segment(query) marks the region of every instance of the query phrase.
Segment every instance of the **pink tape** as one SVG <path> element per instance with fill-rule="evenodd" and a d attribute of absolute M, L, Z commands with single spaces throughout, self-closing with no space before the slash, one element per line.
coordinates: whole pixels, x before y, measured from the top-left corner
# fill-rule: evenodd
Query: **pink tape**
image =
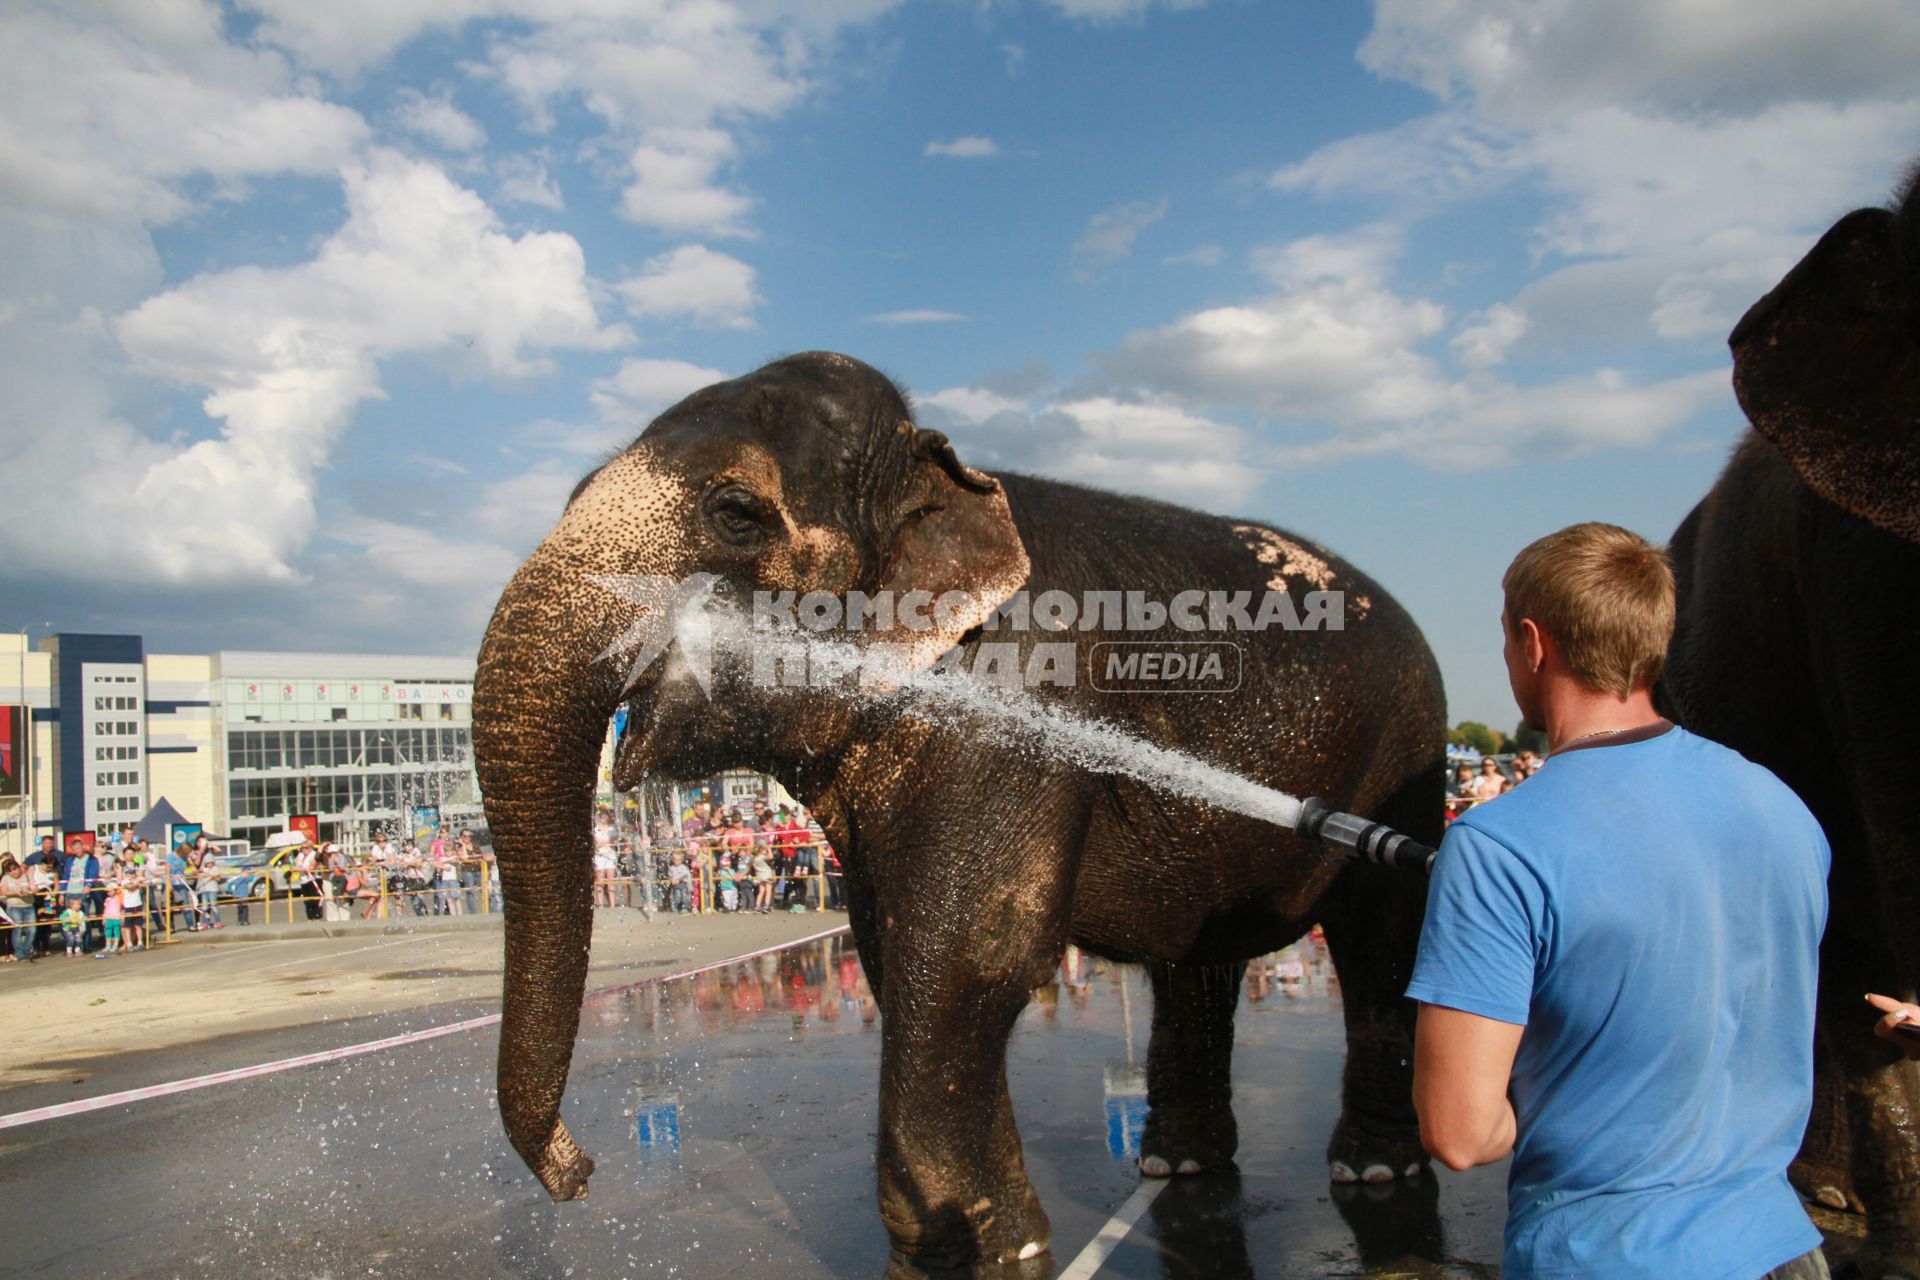
<path fill-rule="evenodd" d="M 498 1013 L 319 1052 L 23 1111 L 0 1117 L 1 1130 L 245 1080 L 383 1051 L 500 1023 L 503 1015 Z M 696 967 L 590 992 L 584 999 L 590 1000 L 620 994 L 651 985 L 685 979 L 725 966 L 848 932 L 848 926 L 843 926 Z"/>

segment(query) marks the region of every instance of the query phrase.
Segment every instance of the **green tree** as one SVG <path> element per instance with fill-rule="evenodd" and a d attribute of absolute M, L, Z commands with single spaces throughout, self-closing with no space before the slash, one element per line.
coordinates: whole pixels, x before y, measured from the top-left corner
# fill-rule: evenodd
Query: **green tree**
<path fill-rule="evenodd" d="M 1534 729 L 1522 722 L 1516 726 L 1510 740 L 1512 749 L 1516 751 L 1531 751 L 1541 754 L 1546 753 L 1548 742 L 1545 730 Z"/>
<path fill-rule="evenodd" d="M 1450 741 L 1479 750 L 1482 754 L 1497 754 L 1505 749 L 1505 738 L 1501 733 L 1480 722 L 1464 721 L 1450 730 Z"/>

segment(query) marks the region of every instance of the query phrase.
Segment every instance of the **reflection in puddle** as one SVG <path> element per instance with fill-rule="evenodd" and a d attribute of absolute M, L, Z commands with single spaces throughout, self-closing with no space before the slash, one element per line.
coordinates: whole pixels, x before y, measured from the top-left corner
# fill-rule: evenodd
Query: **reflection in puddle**
<path fill-rule="evenodd" d="M 656 1098 L 642 1097 L 637 1104 L 635 1114 L 635 1134 L 643 1158 L 667 1155 L 677 1157 L 680 1151 L 680 1100 L 677 1092 Z"/>
<path fill-rule="evenodd" d="M 685 1280 L 733 1276 L 820 1280 L 879 1274 L 889 1252 L 875 1197 L 880 1015 L 849 939 L 837 936 L 673 981 L 637 982 L 588 999 L 564 1107 L 582 1144 L 600 1163 L 589 1200 L 555 1206 L 505 1140 L 492 1090 L 498 1045 L 493 1034 L 456 1034 L 311 1070 L 23 1129 L 0 1168 L 0 1200 L 36 1205 L 86 1185 L 93 1230 L 76 1234 L 61 1214 L 15 1214 L 7 1226 L 7 1275 L 117 1274 L 128 1270 L 127 1240 L 139 1241 L 133 1274 L 260 1280 L 321 1274 L 474 1280 L 601 1276 Z M 1383 1187 L 1329 1187 L 1323 1150 L 1339 1106 L 1345 1042 L 1340 996 L 1323 944 L 1311 939 L 1249 967 L 1235 1030 L 1234 1075 L 1240 1174 L 1172 1179 L 1099 1269 L 1100 1280 L 1332 1277 L 1459 1279 L 1496 1275 L 1505 1198 L 1501 1167 Z M 1054 1227 L 1051 1265 L 1064 1269 L 1134 1193 L 1152 1000 L 1145 972 L 1074 952 L 1022 1016 L 1006 1064 L 1028 1169 Z M 411 1015 L 380 1016 L 349 1033 L 361 1039 L 412 1029 Z M 166 1079 L 189 1073 L 178 1055 L 146 1068 Z M 195 1205 L 194 1214 L 147 1213 L 161 1202 Z M 450 1006 L 435 1016 L 464 1019 L 477 1010 Z M 176 1153 L 184 1133 L 194 1134 L 191 1159 Z"/>

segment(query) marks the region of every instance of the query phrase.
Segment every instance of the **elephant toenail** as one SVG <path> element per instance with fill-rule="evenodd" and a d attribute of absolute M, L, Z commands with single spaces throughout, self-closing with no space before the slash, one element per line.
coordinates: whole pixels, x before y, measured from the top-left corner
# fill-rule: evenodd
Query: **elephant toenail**
<path fill-rule="evenodd" d="M 1422 1173 L 1422 1167 L 1418 1162 L 1407 1165 L 1403 1175 L 1408 1178 L 1418 1178 Z"/>
<path fill-rule="evenodd" d="M 1189 1158 L 1180 1162 L 1177 1172 L 1184 1175 L 1197 1173 L 1201 1171 L 1201 1164 L 1196 1160 Z"/>
<path fill-rule="evenodd" d="M 1831 1185 L 1823 1185 L 1813 1190 L 1813 1199 L 1823 1206 L 1831 1209 L 1843 1211 L 1848 1207 L 1847 1197 L 1843 1191 Z"/>
<path fill-rule="evenodd" d="M 1376 1184 L 1390 1182 L 1394 1179 L 1394 1175 L 1390 1168 L 1383 1165 L 1375 1164 L 1366 1167 L 1361 1174 L 1362 1181 L 1372 1184 Z"/>
<path fill-rule="evenodd" d="M 1336 1183 L 1347 1184 L 1356 1183 L 1359 1179 L 1351 1168 L 1343 1162 L 1335 1161 L 1329 1164 L 1329 1174 L 1332 1181 Z"/>
<path fill-rule="evenodd" d="M 1143 1156 L 1140 1161 L 1140 1170 L 1144 1176 L 1155 1178 L 1163 1178 L 1169 1176 L 1171 1168 L 1166 1160 L 1158 1156 Z"/>
<path fill-rule="evenodd" d="M 1039 1242 L 1029 1242 L 1022 1246 L 1017 1255 L 1018 1260 L 1024 1261 L 1036 1257 L 1045 1249 Z"/>

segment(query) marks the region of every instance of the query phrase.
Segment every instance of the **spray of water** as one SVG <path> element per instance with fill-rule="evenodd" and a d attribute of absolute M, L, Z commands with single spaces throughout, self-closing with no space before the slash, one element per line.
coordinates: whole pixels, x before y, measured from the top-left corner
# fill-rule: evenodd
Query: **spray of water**
<path fill-rule="evenodd" d="M 707 646 L 718 661 L 751 663 L 755 646 L 779 646 L 783 656 L 803 661 L 810 688 L 854 700 L 887 702 L 924 719 L 976 737 L 993 735 L 999 745 L 1074 764 L 1093 772 L 1125 776 L 1182 797 L 1293 829 L 1301 817 L 1300 799 L 1252 781 L 1191 754 L 1147 742 L 1106 721 L 1041 701 L 1027 692 L 959 669 L 941 667 L 888 680 L 874 680 L 873 652 L 848 639 L 811 633 L 793 627 L 755 629 L 741 613 L 712 600 L 682 609 L 675 625 L 684 650 Z"/>

